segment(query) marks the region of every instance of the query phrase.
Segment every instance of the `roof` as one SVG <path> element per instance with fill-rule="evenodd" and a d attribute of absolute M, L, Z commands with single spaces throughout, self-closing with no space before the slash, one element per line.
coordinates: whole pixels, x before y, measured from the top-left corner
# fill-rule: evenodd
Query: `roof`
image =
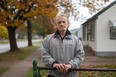
<path fill-rule="evenodd" d="M 106 7 L 97 13 L 93 16 L 83 23 L 83 24 L 89 22 L 90 21 L 98 18 L 98 16 L 111 7 L 116 4 L 116 0 L 114 1 Z"/>

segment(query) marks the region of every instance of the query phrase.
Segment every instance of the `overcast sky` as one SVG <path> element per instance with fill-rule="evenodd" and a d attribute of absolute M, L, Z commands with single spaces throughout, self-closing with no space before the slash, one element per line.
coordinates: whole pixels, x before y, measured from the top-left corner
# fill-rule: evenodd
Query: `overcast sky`
<path fill-rule="evenodd" d="M 79 12 L 80 10 L 80 15 L 87 18 L 91 17 L 93 15 L 90 15 L 88 9 L 84 7 L 78 6 L 77 5 Z M 80 24 L 83 22 L 79 21 L 81 22 L 75 21 L 73 17 L 72 18 L 70 17 L 69 19 L 71 24 L 69 28 L 69 30 L 75 29 L 80 27 Z M 109 5 L 112 1 L 116 1 L 114 0 L 109 0 L 109 2 L 105 5 Z M 76 0 L 71 0 L 74 1 L 79 2 Z"/>

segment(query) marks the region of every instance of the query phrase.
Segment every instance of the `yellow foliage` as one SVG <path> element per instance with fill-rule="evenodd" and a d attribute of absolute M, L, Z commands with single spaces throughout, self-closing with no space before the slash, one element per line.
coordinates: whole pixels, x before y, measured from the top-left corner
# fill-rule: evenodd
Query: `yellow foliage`
<path fill-rule="evenodd" d="M 0 25 L 0 38 L 8 38 L 8 33 L 7 29 L 3 26 Z"/>
<path fill-rule="evenodd" d="M 58 10 L 54 2 L 54 0 L 24 0 L 25 1 L 23 2 L 19 2 L 19 0 L 13 0 L 14 1 L 8 0 L 6 0 L 6 3 L 8 4 L 4 5 L 6 9 L 7 8 L 8 9 L 8 6 L 15 6 L 15 10 L 16 8 L 15 12 L 16 11 L 20 11 L 19 15 L 18 12 L 16 13 L 9 13 L 11 12 L 9 11 L 14 12 L 12 11 L 11 10 L 13 9 L 9 10 L 5 10 L 5 9 L 2 8 L 2 11 L 0 11 L 0 23 L 4 25 L 5 26 L 15 26 L 19 27 L 21 24 L 25 22 L 25 20 L 23 20 L 23 18 L 29 19 L 30 18 L 34 18 L 32 17 L 37 16 L 39 15 L 51 18 L 54 18 L 58 12 Z M 16 15 L 18 17 L 20 18 L 17 18 L 16 19 Z M 20 0 L 20 1 L 24 1 L 22 0 Z M 20 17 L 22 17 L 22 19 L 21 19 Z"/>

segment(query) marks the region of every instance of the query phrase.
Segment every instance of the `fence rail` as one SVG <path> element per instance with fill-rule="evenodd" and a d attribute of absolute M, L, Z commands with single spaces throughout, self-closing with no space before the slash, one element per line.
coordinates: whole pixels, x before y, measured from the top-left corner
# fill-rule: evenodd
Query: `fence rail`
<path fill-rule="evenodd" d="M 116 69 L 112 69 L 100 68 L 76 68 L 78 69 L 72 68 L 74 69 L 70 69 L 70 71 L 109 71 L 116 72 Z M 58 70 L 56 68 L 48 67 L 37 67 L 37 69 L 42 70 Z"/>
<path fill-rule="evenodd" d="M 48 67 L 39 67 L 38 68 L 37 63 L 34 59 L 33 64 L 33 77 L 41 77 L 40 72 L 40 70 L 58 70 L 56 68 Z M 74 68 L 69 70 L 72 71 L 95 71 L 106 72 L 110 72 L 108 71 L 112 72 L 116 72 L 116 69 L 102 68 L 75 68 L 77 69 Z"/>

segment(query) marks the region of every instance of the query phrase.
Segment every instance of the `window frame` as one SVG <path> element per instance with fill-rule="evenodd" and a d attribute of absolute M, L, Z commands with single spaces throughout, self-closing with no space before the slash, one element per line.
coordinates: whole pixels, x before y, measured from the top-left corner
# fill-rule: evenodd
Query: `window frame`
<path fill-rule="evenodd" d="M 114 30 L 116 34 L 116 28 L 110 27 L 110 39 L 116 39 L 116 37 L 112 37 L 112 33 Z"/>

